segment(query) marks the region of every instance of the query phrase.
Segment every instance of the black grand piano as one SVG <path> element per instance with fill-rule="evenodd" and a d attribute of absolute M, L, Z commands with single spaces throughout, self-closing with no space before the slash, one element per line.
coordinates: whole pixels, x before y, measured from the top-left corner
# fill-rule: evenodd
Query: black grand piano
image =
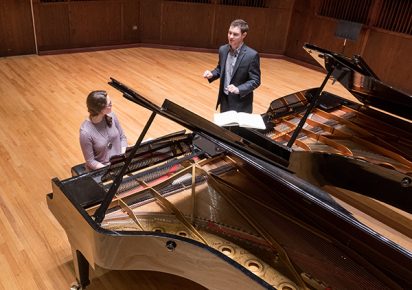
<path fill-rule="evenodd" d="M 271 103 L 266 113 L 262 115 L 266 126 L 266 130 L 250 130 L 236 127 L 230 128 L 244 138 L 283 157 L 288 163 L 288 168 L 298 176 L 318 186 L 332 190 L 337 188 L 349 190 L 374 198 L 412 214 L 411 184 L 412 180 L 412 97 L 380 81 L 360 56 L 349 58 L 306 43 L 304 49 L 325 68 L 327 74 L 321 87 L 298 92 L 275 100 Z M 332 94 L 322 89 L 330 77 L 339 82 L 360 102 L 354 102 Z"/>
<path fill-rule="evenodd" d="M 347 82 L 365 104 L 357 104 L 323 91 L 323 86 L 294 94 L 272 102 L 267 113 L 263 114 L 267 130 L 235 128 L 221 128 L 168 100 L 158 106 L 121 82 L 111 78 L 109 83 L 124 94 L 124 98 L 153 111 L 136 144 L 123 155 L 114 157 L 108 167 L 63 180 L 52 179 L 52 192 L 46 196 L 49 208 L 65 230 L 72 248 L 79 290 L 89 284 L 89 267 L 117 270 L 148 270 L 164 272 L 190 279 L 209 289 L 406 289 L 412 287 L 411 202 L 411 145 L 410 140 L 411 98 L 389 87 L 396 95 L 373 97 L 373 91 L 387 89 L 361 60 L 355 63 L 336 54 L 311 46 L 304 47 L 315 54 L 328 67 L 328 77 Z M 146 132 L 157 115 L 164 116 L 184 126 L 188 131 L 176 132 L 143 143 Z M 384 109 L 392 108 L 390 116 Z"/>

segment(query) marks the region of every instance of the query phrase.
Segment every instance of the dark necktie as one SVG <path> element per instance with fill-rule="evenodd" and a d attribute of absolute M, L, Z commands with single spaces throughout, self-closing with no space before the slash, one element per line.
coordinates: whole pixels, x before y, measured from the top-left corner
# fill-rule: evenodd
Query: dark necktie
<path fill-rule="evenodd" d="M 237 49 L 233 49 L 232 47 L 229 48 L 229 52 L 233 57 L 237 57 L 238 53 L 238 50 Z"/>

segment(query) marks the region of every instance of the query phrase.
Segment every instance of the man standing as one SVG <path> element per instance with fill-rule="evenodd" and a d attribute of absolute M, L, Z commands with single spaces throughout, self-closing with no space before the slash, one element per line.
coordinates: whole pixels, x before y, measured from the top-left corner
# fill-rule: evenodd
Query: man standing
<path fill-rule="evenodd" d="M 220 82 L 218 98 L 216 108 L 220 105 L 220 112 L 232 110 L 239 112 L 243 112 L 252 113 L 253 109 L 253 90 L 257 88 L 260 84 L 260 61 L 258 53 L 243 42 L 247 34 L 249 28 L 247 22 L 240 19 L 233 21 L 230 25 L 228 33 L 228 44 L 222 45 L 219 49 L 219 61 L 217 66 L 213 71 L 206 70 L 203 75 L 204 78 L 208 79 L 209 83 L 220 78 Z"/>

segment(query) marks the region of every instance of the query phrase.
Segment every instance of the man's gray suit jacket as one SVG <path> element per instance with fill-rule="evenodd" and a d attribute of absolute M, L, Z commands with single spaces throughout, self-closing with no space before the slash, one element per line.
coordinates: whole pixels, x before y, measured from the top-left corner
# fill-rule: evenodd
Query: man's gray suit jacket
<path fill-rule="evenodd" d="M 226 61 L 230 47 L 227 43 L 219 48 L 219 61 L 217 67 L 212 71 L 213 77 L 208 81 L 211 82 L 219 78 L 220 78 L 220 82 L 218 98 L 216 108 L 216 110 L 220 104 L 220 111 L 223 112 L 231 110 L 234 110 L 238 112 L 243 112 L 252 113 L 253 109 L 253 90 L 257 88 L 260 84 L 260 60 L 257 52 L 245 44 L 243 44 L 240 50 L 233 70 L 233 74 L 230 83 L 239 88 L 239 94 L 232 94 L 226 95 L 224 92 L 224 81 L 225 75 Z"/>

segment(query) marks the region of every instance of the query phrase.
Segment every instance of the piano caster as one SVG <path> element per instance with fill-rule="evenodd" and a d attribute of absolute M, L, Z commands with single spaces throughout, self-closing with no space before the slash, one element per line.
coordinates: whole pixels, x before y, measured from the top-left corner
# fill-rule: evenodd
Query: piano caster
<path fill-rule="evenodd" d="M 70 287 L 70 290 L 81 290 L 83 289 L 81 285 L 76 281 L 77 282 L 73 282 Z"/>

